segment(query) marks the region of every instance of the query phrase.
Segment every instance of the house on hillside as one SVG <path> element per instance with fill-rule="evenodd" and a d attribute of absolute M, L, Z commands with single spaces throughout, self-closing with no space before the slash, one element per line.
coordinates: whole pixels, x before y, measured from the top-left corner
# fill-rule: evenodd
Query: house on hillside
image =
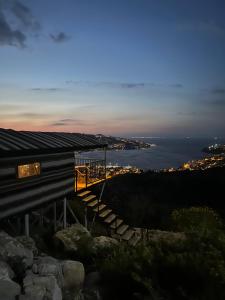
<path fill-rule="evenodd" d="M 92 135 L 88 135 L 75 133 L 45 132 L 17 131 L 8 129 L 0 129 L 0 220 L 6 218 L 17 215 L 23 215 L 34 209 L 46 204 L 55 202 L 66 198 L 77 191 L 97 182 L 105 179 L 105 157 L 101 160 L 83 160 L 76 158 L 75 152 L 95 150 L 99 148 L 105 151 L 107 145 L 100 142 Z"/>

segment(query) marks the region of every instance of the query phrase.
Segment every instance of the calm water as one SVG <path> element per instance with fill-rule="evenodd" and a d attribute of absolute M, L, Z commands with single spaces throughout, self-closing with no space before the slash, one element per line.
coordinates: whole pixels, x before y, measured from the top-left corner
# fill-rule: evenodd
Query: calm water
<path fill-rule="evenodd" d="M 149 149 L 139 150 L 107 151 L 107 163 L 118 164 L 124 166 L 128 165 L 135 166 L 144 170 L 153 169 L 157 170 L 159 169 L 173 167 L 178 167 L 183 164 L 183 163 L 193 159 L 198 159 L 207 155 L 201 152 L 202 148 L 216 143 L 225 143 L 225 139 L 220 139 L 216 140 L 212 139 L 179 139 L 149 138 L 145 138 L 140 140 L 153 144 L 156 144 L 156 146 Z M 87 153 L 83 156 L 91 158 L 102 158 L 104 157 L 102 152 L 95 152 L 97 151 Z"/>

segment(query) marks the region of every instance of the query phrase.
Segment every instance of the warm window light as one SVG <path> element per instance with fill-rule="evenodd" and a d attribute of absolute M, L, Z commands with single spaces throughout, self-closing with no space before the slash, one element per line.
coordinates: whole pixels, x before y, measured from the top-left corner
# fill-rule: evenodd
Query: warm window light
<path fill-rule="evenodd" d="M 22 178 L 34 176 L 40 175 L 40 163 L 36 162 L 35 163 L 23 165 L 18 166 L 18 178 Z"/>

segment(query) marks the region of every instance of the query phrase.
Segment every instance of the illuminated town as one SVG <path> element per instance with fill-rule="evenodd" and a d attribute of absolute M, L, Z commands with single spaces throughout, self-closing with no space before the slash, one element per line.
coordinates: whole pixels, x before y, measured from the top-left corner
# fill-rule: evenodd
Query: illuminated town
<path fill-rule="evenodd" d="M 221 167 L 225 167 L 225 155 L 213 155 L 215 156 L 210 156 L 197 160 L 192 160 L 183 164 L 182 166 L 178 168 L 173 168 L 165 169 L 162 171 L 167 172 L 183 171 L 187 170 L 191 171 L 196 170 L 204 170 L 212 168 Z"/>

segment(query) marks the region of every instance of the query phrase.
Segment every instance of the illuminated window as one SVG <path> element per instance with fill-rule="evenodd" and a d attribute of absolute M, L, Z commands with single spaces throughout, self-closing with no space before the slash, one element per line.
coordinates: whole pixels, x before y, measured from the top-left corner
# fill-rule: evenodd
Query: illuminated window
<path fill-rule="evenodd" d="M 40 175 L 40 163 L 36 162 L 35 163 L 23 165 L 18 166 L 18 178 L 23 178 L 27 177 Z"/>

